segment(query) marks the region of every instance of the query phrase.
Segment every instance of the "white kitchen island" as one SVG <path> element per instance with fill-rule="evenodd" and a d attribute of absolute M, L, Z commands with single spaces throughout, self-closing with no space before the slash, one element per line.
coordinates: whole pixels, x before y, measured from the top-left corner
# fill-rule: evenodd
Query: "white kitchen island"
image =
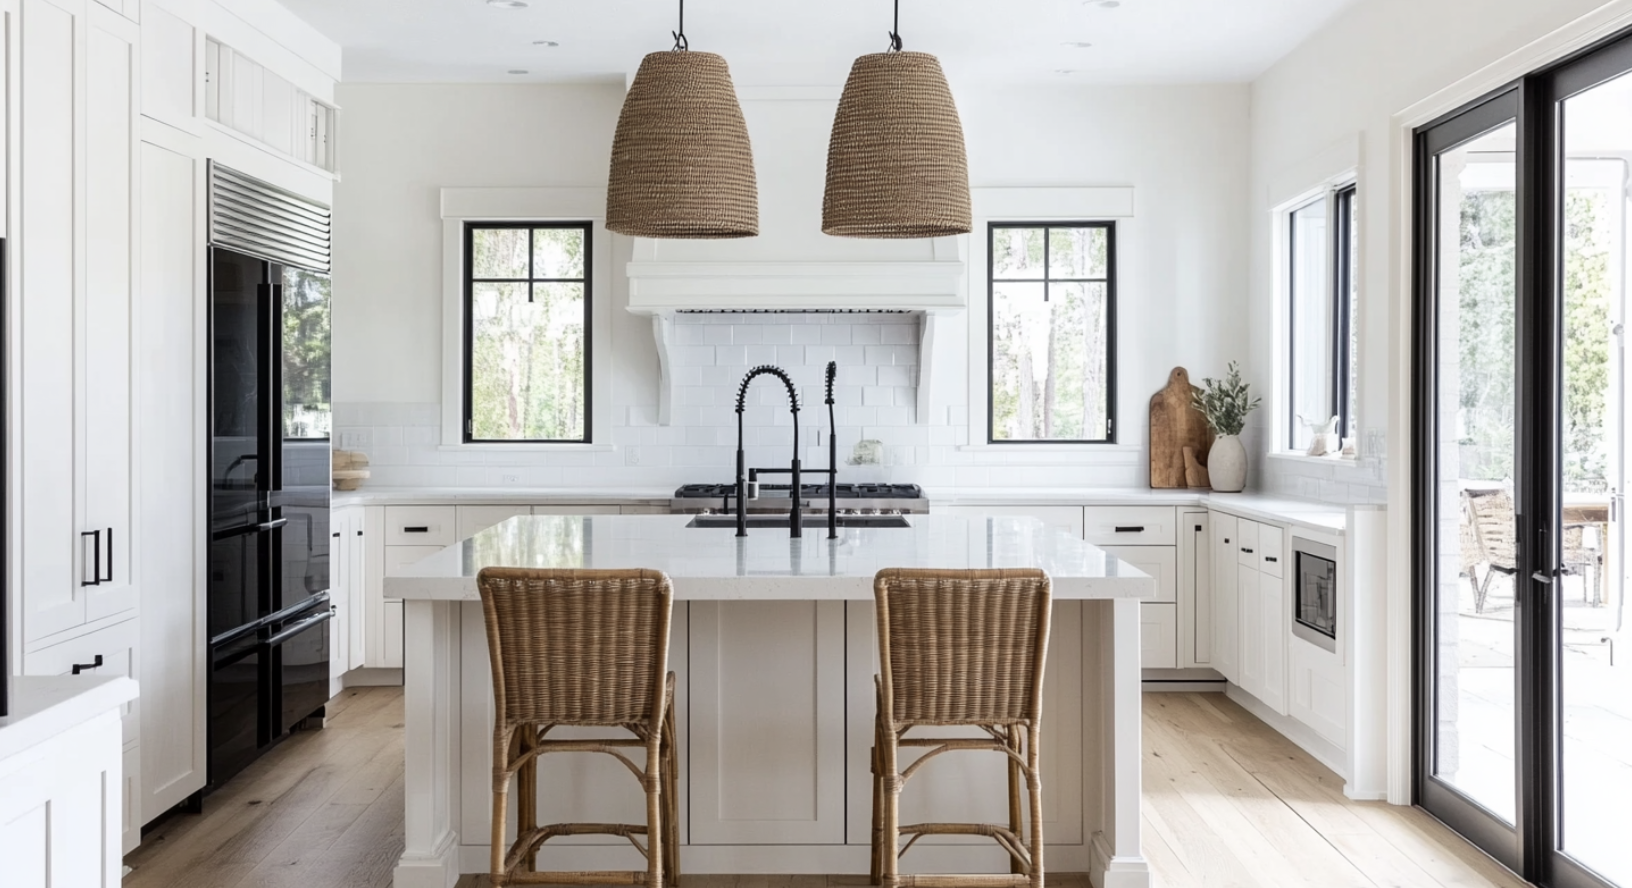
<path fill-rule="evenodd" d="M 1146 888 L 1151 880 L 1140 846 L 1140 600 L 1155 594 L 1155 580 L 1111 554 L 1033 519 L 909 515 L 910 528 L 842 528 L 834 541 L 818 526 L 791 540 L 787 528 L 752 528 L 743 540 L 730 528 L 687 528 L 693 516 L 517 516 L 386 578 L 386 596 L 405 601 L 406 760 L 404 853 L 394 874 L 397 888 L 450 888 L 461 874 L 487 871 L 492 709 L 489 664 L 476 576 L 483 567 L 656 568 L 671 576 L 676 599 L 669 668 L 676 672 L 682 879 L 685 873 L 867 873 L 871 813 L 869 763 L 876 666 L 871 583 L 879 568 L 1040 567 L 1052 576 L 1055 606 L 1045 685 L 1043 752 L 1046 867 L 1051 872 L 1088 872 L 1104 888 Z M 540 767 L 540 818 L 549 821 L 644 821 L 643 795 L 626 770 L 609 757 L 555 756 Z M 999 756 L 963 754 L 940 758 L 911 783 L 903 797 L 902 821 L 1006 818 L 1005 765 Z M 903 858 L 902 872 L 1007 871 L 1007 859 L 988 841 L 946 836 L 939 845 L 926 838 Z M 540 868 L 587 870 L 642 868 L 638 855 L 622 840 L 580 837 L 548 844 L 540 856 Z"/>

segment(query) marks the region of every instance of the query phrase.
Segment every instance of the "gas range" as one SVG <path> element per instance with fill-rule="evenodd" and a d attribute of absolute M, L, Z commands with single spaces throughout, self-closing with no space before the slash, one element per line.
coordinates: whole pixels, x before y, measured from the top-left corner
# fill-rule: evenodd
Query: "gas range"
<path fill-rule="evenodd" d="M 929 511 L 929 504 L 921 488 L 914 484 L 852 484 L 840 483 L 834 492 L 836 507 L 841 514 L 921 514 Z M 694 484 L 679 487 L 670 502 L 672 514 L 734 511 L 735 487 L 728 484 Z M 791 484 L 760 484 L 760 497 L 748 501 L 748 512 L 788 512 Z M 829 494 L 827 484 L 806 484 L 801 487 L 801 508 L 814 513 L 825 513 Z"/>

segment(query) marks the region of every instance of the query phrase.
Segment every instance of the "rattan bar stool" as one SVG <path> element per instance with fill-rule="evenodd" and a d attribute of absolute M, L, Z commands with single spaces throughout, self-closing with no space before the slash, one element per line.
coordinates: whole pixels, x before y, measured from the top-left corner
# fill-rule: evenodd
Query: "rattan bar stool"
<path fill-rule="evenodd" d="M 642 884 L 655 888 L 679 881 L 676 787 L 677 758 L 673 711 L 675 675 L 667 670 L 672 594 L 669 578 L 654 570 L 543 570 L 488 568 L 478 576 L 491 660 L 495 704 L 491 884 Z M 638 778 L 647 797 L 647 824 L 567 823 L 537 824 L 537 759 L 558 752 L 603 753 L 620 760 Z M 552 838 L 587 834 L 625 836 L 647 859 L 646 871 L 536 872 L 539 847 Z M 601 739 L 551 740 L 548 733 L 557 727 L 606 727 L 628 732 Z M 506 848 L 507 800 L 513 778 L 519 784 L 517 838 Z M 645 752 L 644 769 L 623 753 L 641 747 Z"/>
<path fill-rule="evenodd" d="M 878 698 L 874 749 L 872 883 L 917 888 L 1043 888 L 1044 872 L 1039 744 L 1042 688 L 1051 612 L 1051 587 L 1048 575 L 1037 569 L 963 570 L 886 569 L 875 576 L 875 600 L 881 674 L 875 678 Z M 1009 758 L 1009 824 L 949 823 L 899 824 L 899 802 L 904 785 L 930 760 L 948 751 L 994 751 Z M 1011 858 L 1010 874 L 899 875 L 899 858 L 924 835 L 979 835 L 992 837 Z M 977 727 L 991 738 L 960 739 L 906 736 L 914 727 Z M 926 747 L 926 753 L 902 771 L 897 761 L 900 747 Z M 1022 778 L 1029 794 L 1029 817 L 1023 818 L 1019 788 Z M 898 852 L 899 836 L 912 837 Z"/>

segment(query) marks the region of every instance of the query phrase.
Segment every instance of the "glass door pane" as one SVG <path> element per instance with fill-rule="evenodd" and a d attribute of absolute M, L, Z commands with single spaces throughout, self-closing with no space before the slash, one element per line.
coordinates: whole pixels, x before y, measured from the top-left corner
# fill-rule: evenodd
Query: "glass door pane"
<path fill-rule="evenodd" d="M 1621 813 L 1632 794 L 1632 672 L 1623 656 L 1614 656 L 1623 631 L 1626 568 L 1624 523 L 1619 501 L 1624 485 L 1626 371 L 1619 334 L 1626 317 L 1626 265 L 1632 132 L 1632 77 L 1622 76 L 1563 101 L 1564 191 L 1562 197 L 1563 394 L 1560 541 L 1564 575 L 1554 596 L 1559 727 L 1559 812 L 1561 848 L 1569 857 L 1618 885 L 1632 886 L 1632 850 Z"/>
<path fill-rule="evenodd" d="M 1516 418 L 1516 314 L 1517 262 L 1515 124 L 1509 124 L 1437 156 L 1435 277 L 1437 322 L 1436 457 L 1435 501 L 1437 557 L 1434 562 L 1433 729 L 1431 774 L 1507 825 L 1516 823 L 1516 676 L 1514 463 Z"/>

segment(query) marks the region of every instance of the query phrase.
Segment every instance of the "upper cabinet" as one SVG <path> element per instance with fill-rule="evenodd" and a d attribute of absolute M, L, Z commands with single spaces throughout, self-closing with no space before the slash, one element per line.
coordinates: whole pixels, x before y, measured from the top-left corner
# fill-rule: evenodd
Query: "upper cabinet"
<path fill-rule="evenodd" d="M 329 171 L 335 170 L 336 109 L 301 90 L 288 80 L 220 41 L 211 38 L 206 40 L 204 52 L 205 74 L 204 116 L 255 140 L 276 152 Z"/>
<path fill-rule="evenodd" d="M 24 642 L 34 643 L 87 624 L 135 610 L 137 599 L 132 567 L 133 474 L 131 342 L 134 239 L 132 181 L 139 38 L 136 24 L 91 0 L 23 0 L 20 8 L 19 225 L 8 251 L 16 266 L 13 310 L 19 327 L 16 437 L 23 470 L 19 475 Z"/>

